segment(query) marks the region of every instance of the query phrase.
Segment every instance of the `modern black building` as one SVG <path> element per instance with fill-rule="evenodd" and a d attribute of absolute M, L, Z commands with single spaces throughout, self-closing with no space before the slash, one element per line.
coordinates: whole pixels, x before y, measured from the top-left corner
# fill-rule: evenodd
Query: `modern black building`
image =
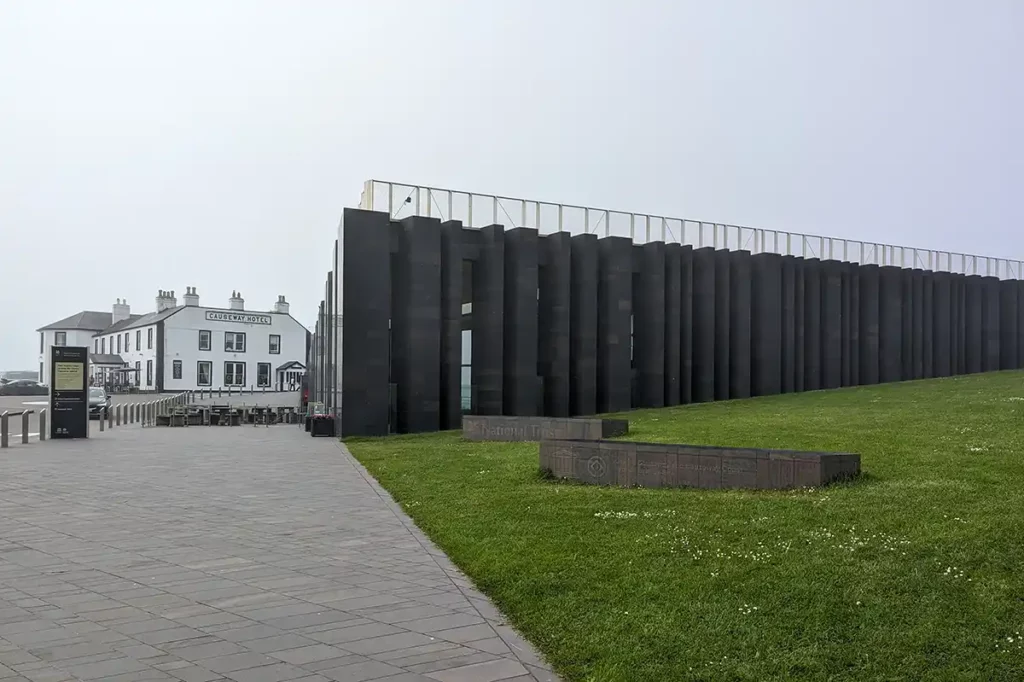
<path fill-rule="evenodd" d="M 463 413 L 570 416 L 1024 367 L 1024 281 L 960 274 L 654 242 L 638 245 L 627 238 L 563 233 L 543 235 L 530 228 L 464 228 L 461 223 L 417 216 L 393 222 L 386 213 L 345 209 L 309 361 L 312 395 L 339 415 L 338 433 L 348 436 L 458 429 Z"/>

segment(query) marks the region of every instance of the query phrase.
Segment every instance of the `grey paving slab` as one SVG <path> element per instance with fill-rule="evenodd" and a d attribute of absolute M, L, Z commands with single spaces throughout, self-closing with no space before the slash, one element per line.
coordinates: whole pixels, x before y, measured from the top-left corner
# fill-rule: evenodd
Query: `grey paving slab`
<path fill-rule="evenodd" d="M 69 680 L 219 682 L 303 682 L 378 680 L 397 682 L 487 682 L 503 680 L 557 681 L 534 650 L 506 625 L 500 613 L 413 523 L 338 441 L 310 438 L 294 426 L 266 428 L 115 429 L 79 442 L 43 442 L 4 451 L 0 490 L 0 678 L 61 682 Z"/>

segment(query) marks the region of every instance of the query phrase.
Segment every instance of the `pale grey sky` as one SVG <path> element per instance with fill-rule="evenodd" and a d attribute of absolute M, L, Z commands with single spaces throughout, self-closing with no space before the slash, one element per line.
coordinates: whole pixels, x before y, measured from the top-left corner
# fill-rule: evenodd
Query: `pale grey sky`
<path fill-rule="evenodd" d="M 83 309 L 108 310 L 116 297 L 127 297 L 134 313 L 151 311 L 156 290 L 197 286 L 203 302 L 225 305 L 232 289 L 242 290 L 248 308 L 269 309 L 278 294 L 286 294 L 299 321 L 313 321 L 341 210 L 358 202 L 362 181 L 370 177 L 764 227 L 1023 259 L 1024 95 L 1024 4 L 1015 0 L 865 0 L 843 3 L 810 0 L 611 2 L 600 0 L 329 1 L 177 0 L 164 2 L 5 0 L 0 9 L 0 370 L 37 367 L 38 327 Z"/>

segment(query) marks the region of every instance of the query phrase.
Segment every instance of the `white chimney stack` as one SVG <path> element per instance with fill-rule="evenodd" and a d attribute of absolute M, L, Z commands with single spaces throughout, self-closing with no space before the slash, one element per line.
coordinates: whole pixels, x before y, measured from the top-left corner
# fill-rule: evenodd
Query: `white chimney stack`
<path fill-rule="evenodd" d="M 122 299 L 118 298 L 112 308 L 112 324 L 115 324 L 130 317 L 130 307 L 125 299 L 123 302 Z"/>
<path fill-rule="evenodd" d="M 158 313 L 168 309 L 176 307 L 177 303 L 175 295 L 173 291 L 159 290 L 156 299 L 156 312 Z"/>
<path fill-rule="evenodd" d="M 244 300 L 239 292 L 233 290 L 232 296 L 229 300 L 229 310 L 237 310 L 239 311 L 244 310 Z"/>
<path fill-rule="evenodd" d="M 187 287 L 186 292 L 183 297 L 183 301 L 185 306 L 195 307 L 199 306 L 199 298 L 195 287 Z"/>
<path fill-rule="evenodd" d="M 279 295 L 277 301 L 274 305 L 274 312 L 278 313 L 287 314 L 289 313 L 290 305 L 286 300 L 284 295 Z"/>

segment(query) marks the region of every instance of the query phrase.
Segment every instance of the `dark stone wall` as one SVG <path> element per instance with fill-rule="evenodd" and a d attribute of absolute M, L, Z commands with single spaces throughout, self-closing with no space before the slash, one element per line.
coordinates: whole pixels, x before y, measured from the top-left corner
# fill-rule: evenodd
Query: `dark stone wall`
<path fill-rule="evenodd" d="M 496 225 L 477 230 L 418 216 L 395 223 L 382 214 L 347 209 L 339 233 L 337 301 L 326 300 L 309 360 L 316 396 L 326 392 L 334 375 L 341 378 L 339 434 L 349 436 L 459 428 L 462 422 L 462 330 L 472 329 L 472 393 L 474 414 L 562 418 L 651 407 L 1024 367 L 1024 282 L 986 277 L 687 246 L 656 242 L 636 246 L 627 238 L 561 234 L 543 235 L 528 227 L 508 230 Z M 341 314 L 349 333 L 329 338 L 331 310 Z M 335 368 L 330 356 L 337 343 L 341 365 Z"/>

